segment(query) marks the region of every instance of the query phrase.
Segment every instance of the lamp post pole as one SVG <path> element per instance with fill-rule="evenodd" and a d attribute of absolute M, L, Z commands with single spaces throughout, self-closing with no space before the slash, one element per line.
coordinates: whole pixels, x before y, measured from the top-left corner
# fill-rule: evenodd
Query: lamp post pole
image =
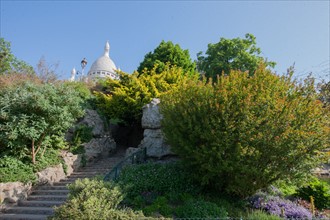
<path fill-rule="evenodd" d="M 84 75 L 84 71 L 86 64 L 87 66 L 87 62 L 86 58 L 82 58 L 84 59 L 81 61 L 81 66 L 82 70 L 81 75 L 81 81 L 83 81 Z"/>

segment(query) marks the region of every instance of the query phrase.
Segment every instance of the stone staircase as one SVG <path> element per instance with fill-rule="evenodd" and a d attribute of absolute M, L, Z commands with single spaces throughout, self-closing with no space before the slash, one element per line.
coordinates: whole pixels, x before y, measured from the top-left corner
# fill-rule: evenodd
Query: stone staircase
<path fill-rule="evenodd" d="M 11 219 L 37 220 L 46 219 L 54 213 L 53 206 L 59 206 L 65 202 L 68 196 L 69 191 L 66 186 L 71 183 L 80 178 L 89 178 L 93 177 L 97 175 L 103 175 L 110 171 L 114 166 L 124 158 L 124 154 L 121 150 L 113 156 L 108 158 L 98 160 L 97 162 L 88 165 L 71 174 L 69 177 L 53 184 L 54 185 L 46 185 L 35 188 L 25 201 L 20 201 L 17 205 L 5 208 L 4 213 L 0 213 L 0 220 Z"/>

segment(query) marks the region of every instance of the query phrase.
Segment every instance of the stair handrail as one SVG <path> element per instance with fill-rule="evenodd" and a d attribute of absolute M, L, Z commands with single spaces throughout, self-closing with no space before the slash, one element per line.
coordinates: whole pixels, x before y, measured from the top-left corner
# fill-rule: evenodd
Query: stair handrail
<path fill-rule="evenodd" d="M 104 181 L 116 180 L 118 178 L 121 171 L 124 166 L 130 164 L 138 164 L 145 163 L 146 161 L 147 156 L 146 152 L 146 148 L 140 148 L 140 149 L 133 153 L 129 156 L 125 158 L 116 164 L 114 168 L 104 176 Z"/>

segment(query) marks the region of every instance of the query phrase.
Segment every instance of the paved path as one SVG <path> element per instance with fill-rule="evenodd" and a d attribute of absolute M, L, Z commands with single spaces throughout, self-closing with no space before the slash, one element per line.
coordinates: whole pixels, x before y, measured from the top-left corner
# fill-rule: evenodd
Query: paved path
<path fill-rule="evenodd" d="M 65 202 L 68 196 L 69 191 L 66 186 L 71 183 L 80 178 L 90 178 L 96 175 L 103 175 L 110 171 L 116 164 L 124 158 L 123 150 L 122 152 L 121 150 L 114 155 L 108 158 L 99 160 L 94 163 L 82 168 L 77 171 L 72 173 L 69 177 L 59 182 L 54 183 L 53 186 L 48 185 L 40 186 L 34 189 L 27 199 L 27 200 L 19 202 L 17 205 L 10 207 L 6 208 L 5 213 L 0 213 L 0 220 L 8 219 L 12 219 L 19 220 L 17 219 L 32 220 L 43 220 L 50 216 L 54 213 L 53 206 L 58 206 Z"/>

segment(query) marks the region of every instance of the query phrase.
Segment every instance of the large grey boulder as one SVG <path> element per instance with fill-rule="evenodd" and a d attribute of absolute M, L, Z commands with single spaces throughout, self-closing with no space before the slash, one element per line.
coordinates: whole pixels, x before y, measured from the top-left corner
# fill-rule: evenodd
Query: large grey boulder
<path fill-rule="evenodd" d="M 91 162 L 96 159 L 100 157 L 105 157 L 109 156 L 111 152 L 115 151 L 116 147 L 116 144 L 114 140 L 111 136 L 111 132 L 109 130 L 105 125 L 105 123 L 98 113 L 94 110 L 90 109 L 86 109 L 85 116 L 73 127 L 67 132 L 66 136 L 66 140 L 71 141 L 73 140 L 75 131 L 76 128 L 82 125 L 92 128 L 92 139 L 87 143 L 83 143 L 85 150 L 85 154 L 87 162 Z M 72 159 L 68 158 L 68 162 L 71 163 L 70 160 Z M 81 157 L 76 160 L 81 161 Z M 74 164 L 78 164 L 75 161 Z M 76 169 L 73 166 L 72 169 Z M 71 170 L 68 171 L 71 172 Z"/>
<path fill-rule="evenodd" d="M 84 118 L 78 123 L 78 127 L 80 125 L 85 125 L 89 127 L 92 127 L 93 129 L 92 131 L 93 137 L 102 137 L 106 132 L 105 125 L 104 127 L 104 122 L 96 111 L 91 109 L 86 109 L 86 112 Z"/>
<path fill-rule="evenodd" d="M 20 182 L 8 182 L 6 183 L 0 183 L 0 204 L 5 203 L 15 203 L 19 200 L 25 200 L 31 192 L 32 188 L 32 183 L 25 183 L 27 184 Z"/>
<path fill-rule="evenodd" d="M 170 146 L 166 143 L 163 135 L 161 129 L 145 129 L 144 132 L 144 138 L 139 146 L 141 148 L 146 148 L 147 150 L 146 152 L 147 156 L 161 158 L 165 156 L 171 155 L 173 154 L 171 151 Z"/>
<path fill-rule="evenodd" d="M 44 185 L 43 184 L 53 185 L 54 182 L 58 182 L 61 180 L 66 178 L 66 175 L 63 168 L 62 164 L 60 164 L 55 166 L 49 167 L 39 172 L 37 172 L 38 180 L 38 184 Z"/>
<path fill-rule="evenodd" d="M 61 151 L 61 156 L 63 159 L 65 163 L 67 168 L 66 169 L 66 174 L 67 176 L 71 175 L 74 171 L 75 170 L 77 170 L 80 166 L 81 168 L 82 161 L 81 163 L 82 157 L 80 154 L 76 155 L 75 155 L 70 152 L 65 151 Z"/>
<path fill-rule="evenodd" d="M 154 97 L 150 103 L 143 106 L 143 114 L 141 124 L 144 129 L 144 137 L 139 146 L 141 148 L 146 148 L 147 156 L 152 157 L 161 158 L 165 156 L 172 155 L 170 147 L 166 142 L 164 138 L 163 134 L 161 130 L 161 124 L 162 116 L 159 111 L 160 100 Z"/>
<path fill-rule="evenodd" d="M 143 128 L 150 129 L 159 129 L 161 128 L 161 124 L 162 116 L 159 111 L 159 107 L 160 101 L 158 98 L 154 98 L 150 103 L 143 106 L 142 111 L 143 109 L 143 114 L 141 122 Z"/>
<path fill-rule="evenodd" d="M 94 138 L 90 141 L 89 142 L 84 144 L 85 149 L 85 153 L 87 161 L 89 162 L 101 157 L 104 158 L 110 156 L 110 154 L 116 150 L 116 144 L 114 140 L 112 138 L 108 137 L 104 137 L 100 138 Z"/>

